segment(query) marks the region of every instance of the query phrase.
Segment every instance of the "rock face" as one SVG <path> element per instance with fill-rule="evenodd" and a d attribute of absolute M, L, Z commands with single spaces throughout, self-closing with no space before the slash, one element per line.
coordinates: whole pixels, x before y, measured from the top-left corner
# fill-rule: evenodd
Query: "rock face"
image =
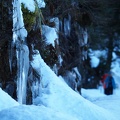
<path fill-rule="evenodd" d="M 0 1 L 0 26 L 1 24 L 0 29 L 0 81 L 2 89 L 8 93 L 9 95 L 15 99 L 17 99 L 16 92 L 16 82 L 14 81 L 16 77 L 16 73 L 17 69 L 16 64 L 17 66 L 16 61 L 15 48 L 11 51 L 13 35 L 13 30 L 12 32 L 13 26 L 13 9 L 12 0 L 5 1 L 1 0 Z M 13 57 L 11 59 L 11 57 L 13 53 Z M 12 59 L 12 63 L 11 61 Z M 10 65 L 11 63 L 11 67 Z"/>
<path fill-rule="evenodd" d="M 55 64 L 57 66 L 56 73 L 57 75 L 61 75 L 66 78 L 66 75 L 68 79 L 65 81 L 69 81 L 70 85 L 69 86 L 73 89 L 80 92 L 81 86 L 81 75 L 84 79 L 84 76 L 82 75 L 83 70 L 85 69 L 83 64 L 87 58 L 88 43 L 88 39 L 87 30 L 85 25 L 81 25 L 81 19 L 79 20 L 78 18 L 82 18 L 82 14 L 80 14 L 74 15 L 74 11 L 76 13 L 81 13 L 80 8 L 75 9 L 76 7 L 71 5 L 66 2 L 67 7 L 67 12 L 62 11 L 63 13 L 59 12 L 60 16 L 59 17 L 58 13 L 54 13 L 59 19 L 59 24 L 58 26 L 56 22 L 56 28 L 58 27 L 59 31 L 58 35 L 59 37 L 58 41 L 55 39 L 55 49 L 51 44 L 46 46 L 44 36 L 42 36 L 41 27 L 42 24 L 39 25 L 40 17 L 43 17 L 42 15 L 36 15 L 39 13 L 32 13 L 27 10 L 22 6 L 22 10 L 23 14 L 25 28 L 26 28 L 28 33 L 25 37 L 25 42 L 22 41 L 21 36 L 18 36 L 18 40 L 15 44 L 17 45 L 12 44 L 12 40 L 14 37 L 13 32 L 17 32 L 17 29 L 14 30 L 14 25 L 18 25 L 17 21 L 13 26 L 13 22 L 16 20 L 16 16 L 14 17 L 13 7 L 12 2 L 14 1 L 10 0 L 4 1 L 0 0 L 0 25 L 1 23 L 0 30 L 0 82 L 2 89 L 6 91 L 10 95 L 17 100 L 16 95 L 16 88 L 18 87 L 16 84 L 18 80 L 19 76 L 18 72 L 24 70 L 23 69 L 23 65 L 19 64 L 20 65 L 17 64 L 21 61 L 20 57 L 16 58 L 16 51 L 23 54 L 24 51 L 21 52 L 21 50 L 20 46 L 24 45 L 28 47 L 29 55 L 29 59 L 27 63 L 31 62 L 33 58 L 32 57 L 35 53 L 34 49 L 38 49 L 40 53 L 45 62 L 52 68 L 54 69 Z M 27 101 L 31 101 L 26 104 L 31 104 L 32 100 L 32 98 L 31 83 L 28 82 L 32 80 L 36 82 L 40 81 L 40 74 L 39 76 L 32 67 L 33 71 L 32 69 L 31 71 L 29 67 L 28 72 L 29 70 L 28 75 L 26 74 L 25 73 L 27 82 L 26 84 L 27 90 L 26 89 L 27 94 L 26 97 Z M 49 12 L 49 8 L 45 9 L 43 12 L 44 17 L 44 19 L 42 18 L 46 24 L 52 27 L 55 27 L 55 21 L 53 22 L 49 21 L 53 14 L 53 12 L 47 13 L 48 10 Z M 70 73 L 74 79 L 74 80 L 69 79 L 68 74 L 69 73 Z M 55 4 L 59 4 L 56 1 L 53 6 L 57 6 Z M 31 20 L 26 19 L 31 17 Z M 57 12 L 57 10 L 59 8 L 55 8 Z M 26 23 L 29 21 L 31 23 Z M 41 19 L 41 23 L 43 22 Z M 20 52 L 19 50 L 18 48 L 20 48 Z M 61 60 L 62 58 L 62 62 L 60 62 Z M 59 43 L 58 45 L 57 42 Z"/>
<path fill-rule="evenodd" d="M 10 92 L 9 94 L 14 98 L 16 99 L 16 95 L 13 93 L 16 93 L 16 81 L 18 76 L 17 75 L 18 69 L 17 64 L 16 51 L 17 47 L 12 45 L 13 33 L 12 28 L 13 30 L 13 19 L 14 21 L 13 14 L 13 9 L 12 0 L 4 1 L 0 0 L 0 22 L 1 26 L 0 33 L 0 82 L 3 90 L 4 89 L 6 92 Z M 73 31 L 79 31 L 79 28 L 76 28 L 76 21 L 73 25 L 71 22 L 73 22 L 73 21 L 70 15 L 68 15 L 67 18 L 63 16 L 63 22 L 64 26 L 65 27 L 61 26 L 64 31 L 60 30 L 61 32 L 65 32 L 65 35 L 61 36 L 59 36 L 60 38 L 60 46 L 64 46 L 62 47 L 66 50 L 65 51 L 61 50 L 62 54 L 63 61 L 63 68 L 60 68 L 59 73 L 62 74 L 61 71 L 65 71 L 72 70 L 78 64 L 78 60 L 74 62 L 75 58 L 79 58 L 79 52 L 76 55 L 76 51 L 79 51 L 79 48 L 80 47 L 78 38 L 78 34 Z M 33 55 L 32 46 L 30 45 L 34 44 L 34 49 L 40 50 L 42 47 L 40 46 L 42 46 L 39 39 L 41 38 L 41 34 L 39 30 L 38 31 L 36 27 L 35 31 L 28 31 L 27 41 L 30 53 L 29 56 L 31 61 L 32 59 L 32 53 Z M 51 66 L 58 60 L 55 49 L 50 46 L 46 46 L 49 48 L 44 48 L 48 51 L 43 51 L 44 53 L 43 57 L 44 56 L 46 55 L 49 60 L 47 58 L 46 62 L 50 62 L 47 64 Z M 62 40 L 65 39 L 66 41 L 66 43 Z M 48 54 L 50 51 L 51 55 Z M 69 26 L 70 30 L 68 28 Z M 35 33 L 36 35 L 36 36 L 34 35 Z M 71 44 L 72 42 L 73 44 L 73 45 Z M 67 45 L 67 50 L 66 48 Z M 65 57 L 67 56 L 68 58 Z M 31 90 L 30 93 L 31 95 Z"/>
<path fill-rule="evenodd" d="M 12 38 L 12 30 L 13 24 L 12 11 L 13 11 L 12 7 L 13 9 L 12 4 L 12 0 L 8 0 L 6 1 L 0 0 L 0 25 L 1 25 L 0 28 L 0 82 L 2 82 L 2 88 L 5 89 L 6 87 L 7 80 L 8 81 L 10 81 L 12 77 L 12 74 L 10 73 L 9 60 L 9 51 L 10 45 Z"/>

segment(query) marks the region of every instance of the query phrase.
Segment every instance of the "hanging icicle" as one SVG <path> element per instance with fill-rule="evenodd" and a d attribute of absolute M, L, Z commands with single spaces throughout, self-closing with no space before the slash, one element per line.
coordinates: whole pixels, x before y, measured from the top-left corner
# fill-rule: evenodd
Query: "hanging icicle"
<path fill-rule="evenodd" d="M 70 36 L 71 26 L 71 17 L 72 16 L 68 15 L 68 18 L 64 18 L 64 32 L 66 36 Z"/>
<path fill-rule="evenodd" d="M 14 43 L 16 47 L 17 63 L 17 92 L 18 102 L 21 104 L 26 104 L 26 94 L 27 78 L 29 66 L 29 52 L 28 48 L 25 44 L 25 39 L 27 36 L 27 32 L 25 28 L 24 29 L 24 25 L 23 18 L 21 8 L 21 0 L 14 0 L 13 5 L 13 9 L 14 7 L 13 12 L 13 43 Z"/>

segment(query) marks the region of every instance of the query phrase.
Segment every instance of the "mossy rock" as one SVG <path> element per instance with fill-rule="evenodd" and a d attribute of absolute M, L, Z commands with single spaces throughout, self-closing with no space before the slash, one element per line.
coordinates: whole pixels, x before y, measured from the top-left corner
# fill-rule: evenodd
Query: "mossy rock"
<path fill-rule="evenodd" d="M 21 4 L 22 12 L 23 12 L 23 16 L 25 27 L 26 28 L 28 32 L 32 30 L 30 29 L 32 29 L 35 22 L 36 17 L 37 13 L 36 10 L 33 12 L 32 12 L 25 7 L 24 4 Z"/>
<path fill-rule="evenodd" d="M 47 65 L 52 66 L 58 61 L 58 57 L 55 49 L 52 45 L 51 43 L 50 45 L 48 45 L 43 49 L 41 51 L 41 55 L 44 60 L 47 64 Z"/>

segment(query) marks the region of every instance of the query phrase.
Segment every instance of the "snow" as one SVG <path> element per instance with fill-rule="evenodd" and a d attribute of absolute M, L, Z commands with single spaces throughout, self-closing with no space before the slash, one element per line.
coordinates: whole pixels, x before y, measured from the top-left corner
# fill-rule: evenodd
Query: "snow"
<path fill-rule="evenodd" d="M 55 46 L 55 40 L 59 39 L 58 38 L 57 32 L 56 28 L 50 27 L 46 25 L 42 25 L 42 35 L 44 35 L 46 39 L 45 39 L 47 44 L 53 44 L 51 45 Z"/>
<path fill-rule="evenodd" d="M 0 89 L 0 114 L 1 120 L 9 120 L 7 119 L 16 120 L 28 120 L 26 119 L 33 120 L 120 120 L 120 114 L 119 116 L 120 106 L 119 108 L 120 102 L 120 89 L 115 90 L 113 95 L 107 96 L 103 94 L 103 90 L 100 89 L 102 88 L 89 90 L 82 89 L 82 96 L 78 94 L 78 93 L 74 91 L 66 84 L 61 76 L 57 77 L 53 71 L 48 67 L 41 57 L 40 54 L 36 54 L 35 56 L 34 54 L 34 59 L 32 65 L 36 70 L 41 72 L 42 76 L 41 86 L 42 86 L 40 90 L 40 95 L 34 100 L 34 104 L 32 105 L 20 105 L 15 101 L 7 94 Z"/>
<path fill-rule="evenodd" d="M 10 108 L 16 106 L 20 105 L 18 104 L 20 103 L 18 103 L 13 99 L 6 93 L 3 91 L 2 90 L 0 87 L 0 111 L 4 109 Z"/>
<path fill-rule="evenodd" d="M 93 50 L 89 49 L 89 54 L 91 66 L 93 68 L 99 67 L 98 66 L 100 62 L 100 57 L 103 57 L 105 60 L 107 56 L 106 52 L 107 53 L 105 50 Z"/>
<path fill-rule="evenodd" d="M 90 56 L 91 54 L 99 58 L 102 57 L 106 58 L 107 56 L 106 57 L 107 51 L 105 50 L 91 50 L 90 48 Z"/>
<path fill-rule="evenodd" d="M 114 90 L 114 94 L 112 95 L 107 96 L 103 94 L 103 90 L 100 89 L 102 89 L 101 86 L 99 90 L 97 89 L 91 89 L 93 90 L 89 89 L 85 90 L 86 89 L 82 89 L 82 96 L 83 96 L 89 100 L 93 103 L 103 108 L 104 108 L 109 111 L 113 113 L 115 114 L 113 115 L 115 115 L 117 119 L 114 120 L 120 120 L 120 115 L 119 113 L 120 109 L 119 104 L 120 106 L 120 100 L 119 102 L 120 96 L 120 89 L 116 89 Z M 108 119 L 109 120 L 109 116 Z M 119 83 L 120 85 L 120 82 Z"/>
<path fill-rule="evenodd" d="M 39 8 L 44 8 L 45 7 L 45 3 L 44 0 L 37 0 L 37 1 Z"/>
<path fill-rule="evenodd" d="M 96 68 L 99 64 L 100 61 L 99 58 L 98 58 L 95 56 L 91 56 L 90 59 L 91 57 L 90 64 L 91 62 L 91 67 L 94 68 Z"/>
<path fill-rule="evenodd" d="M 27 8 L 32 12 L 36 11 L 35 10 L 35 4 L 33 0 L 21 0 L 21 4 L 22 2 L 25 6 Z"/>
<path fill-rule="evenodd" d="M 27 32 L 25 28 L 24 27 L 24 23 L 21 9 L 21 1 L 19 0 L 20 1 L 16 1 L 14 0 L 13 5 L 14 9 L 13 10 L 13 35 L 14 41 L 13 39 L 14 43 L 18 38 L 18 37 L 22 38 L 20 39 L 24 41 L 24 38 L 27 37 Z"/>
<path fill-rule="evenodd" d="M 59 32 L 59 18 L 57 17 L 53 17 L 55 18 L 51 18 L 50 21 L 50 22 L 54 22 L 55 24 L 56 31 Z"/>
<path fill-rule="evenodd" d="M 76 120 L 78 119 L 75 119 L 71 116 L 66 115 L 60 112 L 52 110 L 52 109 L 44 107 L 45 106 L 32 106 L 34 105 L 29 106 L 21 105 L 23 106 L 13 107 L 12 110 L 4 110 L 0 112 L 0 116 L 4 116 L 0 118 L 2 118 L 2 120 L 9 120 L 7 119 L 16 120 L 68 120 L 72 119 Z M 7 112 L 7 116 L 6 114 Z"/>
<path fill-rule="evenodd" d="M 35 1 L 33 0 L 21 0 L 21 4 L 22 2 L 24 4 L 27 9 L 28 7 L 28 11 L 29 10 L 32 12 L 36 11 L 35 10 Z M 45 4 L 44 0 L 36 0 L 38 4 L 39 8 L 44 8 L 45 6 Z"/>

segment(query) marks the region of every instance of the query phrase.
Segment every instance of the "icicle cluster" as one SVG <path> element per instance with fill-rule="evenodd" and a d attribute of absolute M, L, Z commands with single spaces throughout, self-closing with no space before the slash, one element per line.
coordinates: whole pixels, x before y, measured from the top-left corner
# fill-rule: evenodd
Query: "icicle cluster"
<path fill-rule="evenodd" d="M 12 67 L 11 69 L 12 65 L 11 66 L 12 62 L 12 58 L 13 58 L 12 50 L 14 46 L 16 49 L 17 66 L 17 92 L 18 102 L 22 104 L 25 104 L 26 102 L 26 93 L 27 85 L 27 81 L 29 66 L 29 50 L 27 45 L 26 44 L 27 31 L 24 26 L 23 16 L 22 13 L 21 8 L 21 4 L 22 2 L 25 6 L 26 7 L 32 12 L 36 11 L 35 10 L 35 6 L 34 2 L 36 2 L 33 0 L 14 0 L 13 3 L 13 39 L 12 43 L 11 47 L 12 46 L 10 54 L 9 60 L 11 71 L 12 73 Z M 44 0 L 36 0 L 36 1 L 38 4 L 39 8 L 44 7 L 45 7 L 45 3 Z"/>
<path fill-rule="evenodd" d="M 21 8 L 21 0 L 14 0 L 13 5 L 13 42 L 14 46 L 16 46 L 17 63 L 17 92 L 18 102 L 22 104 L 25 104 L 26 102 L 26 90 L 27 78 L 29 66 L 29 52 L 28 48 L 25 43 L 26 43 L 25 39 L 27 36 L 27 32 L 25 28 L 24 29 L 24 25 L 23 18 Z"/>

